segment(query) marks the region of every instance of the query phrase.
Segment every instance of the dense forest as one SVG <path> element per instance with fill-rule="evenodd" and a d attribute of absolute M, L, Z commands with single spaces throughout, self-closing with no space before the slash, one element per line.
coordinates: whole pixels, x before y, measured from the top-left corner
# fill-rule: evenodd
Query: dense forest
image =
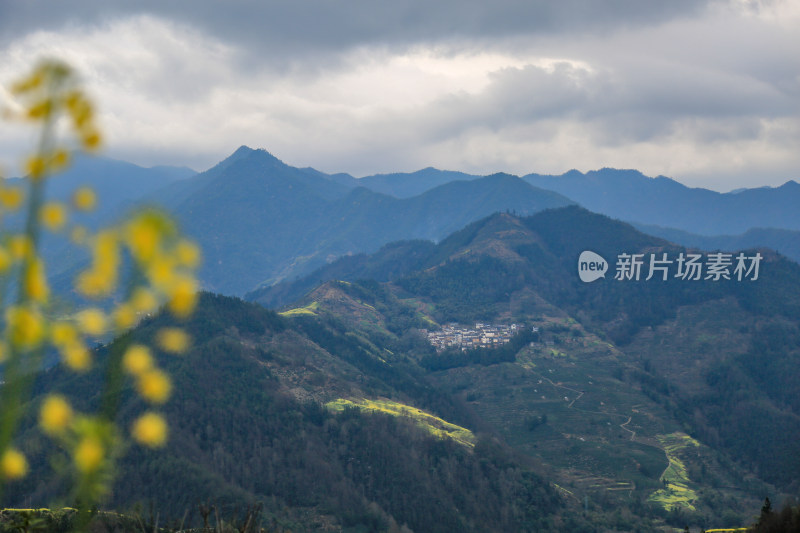
<path fill-rule="evenodd" d="M 411 421 L 377 413 L 365 414 L 354 407 L 336 415 L 315 399 L 300 400 L 287 393 L 280 373 L 309 371 L 306 361 L 248 344 L 288 334 L 299 344 L 313 342 L 371 378 L 363 384 L 371 390 L 397 390 L 426 397 L 425 384 L 402 372 L 382 372 L 361 341 L 323 324 L 288 320 L 262 308 L 230 298 L 204 294 L 197 315 L 185 326 L 194 336 L 195 348 L 186 356 L 164 358 L 175 385 L 175 394 L 164 410 L 169 421 L 171 438 L 166 449 L 153 451 L 133 446 L 120 462 L 111 500 L 103 506 L 121 510 L 138 508 L 158 510 L 164 520 L 174 520 L 206 501 L 229 513 L 260 501 L 263 521 L 281 530 L 313 528 L 328 519 L 348 531 L 385 531 L 405 525 L 416 531 L 559 531 L 568 522 L 571 530 L 581 531 L 582 518 L 569 519 L 562 500 L 553 487 L 507 447 L 489 436 L 480 436 L 473 448 L 428 434 Z M 51 502 L 57 488 L 46 482 L 49 456 L 55 452 L 29 429 L 26 448 L 40 450 L 32 458 L 34 473 L 18 484 L 5 506 L 20 507 L 32 501 Z M 39 390 L 56 390 L 82 399 L 78 407 L 86 407 L 97 399 L 84 393 L 97 389 L 99 376 L 73 377 L 54 367 L 39 381 Z M 132 335 L 145 339 L 173 319 L 161 315 L 141 325 Z M 124 394 L 121 425 L 128 426 L 139 401 L 129 390 Z M 436 404 L 436 394 L 428 394 L 428 404 Z"/>

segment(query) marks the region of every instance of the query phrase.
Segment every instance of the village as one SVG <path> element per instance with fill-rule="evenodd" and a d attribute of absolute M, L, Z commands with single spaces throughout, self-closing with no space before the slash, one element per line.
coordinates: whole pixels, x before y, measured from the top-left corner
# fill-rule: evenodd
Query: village
<path fill-rule="evenodd" d="M 439 353 L 449 348 L 459 348 L 463 351 L 474 348 L 496 347 L 508 343 L 513 336 L 523 327 L 517 324 L 505 325 L 495 325 L 476 323 L 472 329 L 456 324 L 451 323 L 443 326 L 441 330 L 435 331 L 421 330 Z"/>

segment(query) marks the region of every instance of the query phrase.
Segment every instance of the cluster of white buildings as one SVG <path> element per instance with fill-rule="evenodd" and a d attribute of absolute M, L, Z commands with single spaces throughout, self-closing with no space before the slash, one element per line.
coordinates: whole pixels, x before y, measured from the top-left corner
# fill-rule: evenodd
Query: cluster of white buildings
<path fill-rule="evenodd" d="M 476 323 L 473 329 L 456 324 L 450 324 L 443 326 L 441 330 L 435 331 L 422 330 L 437 351 L 441 351 L 453 347 L 459 348 L 463 351 L 469 349 L 483 347 L 494 347 L 507 343 L 511 338 L 522 326 L 517 324 L 505 325 L 495 325 Z"/>

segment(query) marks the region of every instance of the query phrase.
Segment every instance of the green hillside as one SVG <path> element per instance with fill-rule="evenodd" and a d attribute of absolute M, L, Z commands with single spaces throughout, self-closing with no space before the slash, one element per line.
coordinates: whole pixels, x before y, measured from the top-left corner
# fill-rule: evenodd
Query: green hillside
<path fill-rule="evenodd" d="M 280 531 L 313 530 L 327 524 L 331 531 L 385 531 L 404 525 L 415 531 L 559 531 L 557 524 L 574 523 L 556 489 L 510 451 L 482 433 L 475 434 L 461 425 L 474 427 L 469 411 L 430 385 L 411 362 L 371 343 L 367 338 L 332 321 L 306 317 L 285 318 L 259 307 L 232 298 L 203 294 L 197 313 L 186 326 L 194 339 L 194 348 L 184 356 L 165 356 L 163 361 L 174 382 L 174 394 L 163 410 L 171 426 L 169 443 L 164 450 L 150 451 L 132 446 L 120 463 L 111 499 L 104 506 L 123 511 L 139 507 L 160 512 L 164 521 L 178 519 L 187 511 L 196 520 L 198 504 L 210 502 L 229 515 L 260 501 L 264 523 Z M 50 505 L 57 489 L 49 482 L 48 445 L 31 431 L 22 441 L 31 454 L 33 470 L 0 505 L 10 507 Z M 37 390 L 59 391 L 78 400 L 75 407 L 84 408 L 97 401 L 95 395 L 101 375 L 75 376 L 54 368 L 39 379 Z M 133 334 L 136 339 L 148 339 L 169 320 L 161 315 L 142 324 Z M 124 393 L 121 425 L 128 425 L 139 400 L 130 390 Z M 361 410 L 366 405 L 383 407 Z"/>
<path fill-rule="evenodd" d="M 501 213 L 473 223 L 436 244 L 415 241 L 386 246 L 375 254 L 341 260 L 283 289 L 283 295 L 321 283 L 278 313 L 233 298 L 203 294 L 198 312 L 187 325 L 195 344 L 188 355 L 163 357 L 176 391 L 165 409 L 172 435 L 166 450 L 149 453 L 133 447 L 120 463 L 118 481 L 107 507 L 125 511 L 138 503 L 176 518 L 208 501 L 228 511 L 261 501 L 264 521 L 276 530 L 392 531 L 405 525 L 413 531 L 664 531 L 684 527 L 736 527 L 750 524 L 767 495 L 778 500 L 797 491 L 798 397 L 800 266 L 763 249 L 759 280 L 614 280 L 615 259 L 620 253 L 665 254 L 695 253 L 640 233 L 628 225 L 571 206 L 523 218 Z M 515 325 L 520 332 L 501 347 L 435 350 L 424 335 L 450 322 L 467 331 L 475 323 Z M 19 507 L 32 500 L 47 505 L 58 488 L 46 481 L 48 446 L 32 431 L 23 438 L 34 470 L 2 504 Z M 37 383 L 40 391 L 58 390 L 81 399 L 78 408 L 92 403 L 100 376 L 73 377 L 53 368 Z M 612 262 L 606 278 L 585 284 L 578 278 L 578 255 L 590 249 Z M 168 319 L 159 316 L 142 323 L 131 335 L 147 339 Z M 122 426 L 138 411 L 135 394 L 128 393 L 123 401 Z M 345 280 L 325 280 L 333 272 Z"/>
<path fill-rule="evenodd" d="M 579 252 L 590 249 L 610 259 L 623 252 L 671 255 L 694 252 L 639 233 L 631 226 L 572 207 L 523 217 L 496 215 L 471 225 L 421 253 L 406 272 L 385 275 L 383 284 L 356 280 L 370 270 L 366 265 L 390 264 L 391 248 L 358 260 L 337 293 L 313 291 L 302 302 L 317 301 L 317 314 L 361 316 L 349 326 L 366 331 L 382 331 L 427 370 L 430 382 L 465 402 L 483 425 L 516 449 L 548 466 L 560 487 L 598 512 L 612 503 L 626 506 L 635 516 L 660 516 L 678 527 L 687 520 L 700 526 L 747 524 L 745 509 L 755 509 L 767 494 L 794 494 L 800 474 L 797 461 L 800 436 L 797 411 L 798 313 L 800 270 L 795 263 L 764 249 L 759 280 L 687 280 L 616 281 L 613 268 L 604 280 L 583 284 L 576 275 Z M 450 322 L 469 325 L 474 322 L 521 323 L 538 329 L 537 338 L 515 350 L 510 358 L 501 351 L 433 353 L 420 336 L 407 333 Z M 698 446 L 673 453 L 666 436 L 689 433 Z M 343 261 L 315 273 L 316 279 L 323 280 L 326 272 L 347 273 Z M 376 312 L 355 313 L 359 302 Z"/>

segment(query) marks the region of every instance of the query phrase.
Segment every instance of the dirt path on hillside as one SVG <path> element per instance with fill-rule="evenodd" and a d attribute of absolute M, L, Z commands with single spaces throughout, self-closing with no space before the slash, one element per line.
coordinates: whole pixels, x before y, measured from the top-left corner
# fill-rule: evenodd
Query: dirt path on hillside
<path fill-rule="evenodd" d="M 657 448 L 666 455 L 664 448 L 652 439 L 648 438 L 637 437 L 636 431 L 625 427 L 632 422 L 632 415 L 582 409 L 573 405 L 584 396 L 585 392 L 581 390 L 574 389 L 561 384 L 554 383 L 551 379 L 537 372 L 532 371 L 532 373 L 548 383 L 553 387 L 577 393 L 577 396 L 569 403 L 568 407 L 582 413 L 626 418 L 625 421 L 619 424 L 620 428 L 630 434 L 630 441 L 644 445 Z M 639 414 L 638 410 L 631 408 L 634 413 Z M 669 459 L 667 455 L 668 463 Z"/>

